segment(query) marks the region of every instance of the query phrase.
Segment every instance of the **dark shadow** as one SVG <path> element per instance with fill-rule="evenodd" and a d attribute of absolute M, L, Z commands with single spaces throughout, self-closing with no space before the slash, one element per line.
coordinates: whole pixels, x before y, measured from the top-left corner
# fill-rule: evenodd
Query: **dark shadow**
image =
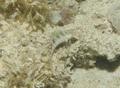
<path fill-rule="evenodd" d="M 107 60 L 107 56 L 98 56 L 96 61 L 95 66 L 96 67 L 102 70 L 107 70 L 105 71 L 111 72 L 115 71 L 120 65 L 120 55 L 118 55 L 116 56 L 114 61 L 111 61 Z"/>

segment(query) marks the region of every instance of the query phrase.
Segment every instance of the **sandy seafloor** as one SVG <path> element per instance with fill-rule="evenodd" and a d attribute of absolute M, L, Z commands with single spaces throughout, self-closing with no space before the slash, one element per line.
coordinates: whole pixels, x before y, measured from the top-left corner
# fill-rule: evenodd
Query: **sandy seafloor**
<path fill-rule="evenodd" d="M 73 30 L 80 26 L 81 29 L 85 29 L 89 31 L 93 29 L 93 30 L 102 32 L 103 33 L 107 36 L 107 34 L 109 38 L 110 34 L 114 35 L 116 37 L 118 36 L 119 38 L 119 34 L 115 34 L 112 29 L 109 22 L 108 23 L 107 17 L 109 10 L 110 6 L 120 0 L 84 0 L 86 1 L 82 1 L 79 5 L 79 10 L 77 14 L 74 18 L 74 22 L 70 24 L 63 26 L 67 29 L 71 29 L 72 28 Z M 22 55 L 18 58 L 32 57 L 31 58 L 39 57 L 39 53 L 36 53 L 40 51 L 39 48 L 41 49 L 39 43 L 36 43 L 41 39 L 42 39 L 41 34 L 42 33 L 31 33 L 31 35 L 27 36 L 28 32 L 24 30 L 24 26 L 23 28 L 21 27 L 22 32 L 18 30 L 14 30 L 12 29 L 9 31 L 8 32 L 9 26 L 5 29 L 6 30 L 1 30 L 0 33 L 2 33 L 2 31 L 4 31 L 5 35 L 7 35 L 7 37 L 4 37 L 4 35 L 0 35 L 1 41 L 1 48 L 7 51 L 5 54 L 3 51 L 3 55 L 4 54 L 2 58 L 16 58 L 18 53 L 18 55 L 20 54 Z M 104 69 L 94 68 L 86 70 L 87 69 L 81 68 L 77 68 L 72 71 L 71 77 L 72 81 L 69 83 L 67 88 L 120 88 L 120 67 L 118 66 L 115 71 L 109 72 L 108 70 Z M 23 48 L 19 47 L 20 41 L 18 41 L 22 39 L 22 43 L 26 44 L 29 43 L 29 38 L 34 38 L 38 36 L 38 40 L 37 41 L 37 37 L 35 41 L 36 42 L 35 44 L 33 40 L 28 46 L 29 47 Z M 24 56 L 23 52 L 25 52 L 25 50 L 30 50 L 28 54 Z M 4 70 L 2 65 L 0 65 L 0 68 L 3 70 L 0 70 L 1 72 Z M 41 40 L 44 45 L 44 41 L 47 41 L 47 38 L 46 40 Z M 59 28 L 62 29 L 64 27 L 57 27 L 55 29 Z M 79 36 L 79 34 L 74 34 L 73 32 L 74 35 Z M 108 51 L 103 51 L 109 53 L 109 49 Z M 5 23 L 3 24 L 7 25 L 7 23 Z M 4 55 L 9 55 L 9 57 L 7 56 Z M 96 35 L 98 38 L 99 36 L 98 34 L 98 36 Z M 16 25 L 15 28 L 17 28 Z M 109 46 L 112 47 L 112 46 L 113 45 Z M 17 51 L 18 48 L 19 51 Z M 102 42 L 102 37 L 101 40 Z M 4 74 L 3 72 L 2 75 Z M 2 86 L 2 81 L 1 84 Z M 49 28 L 48 29 L 49 31 Z M 24 38 L 21 38 L 22 37 Z M 107 42 L 107 39 L 106 40 Z M 16 48 L 17 46 L 17 49 Z M 111 55 L 111 52 L 110 53 Z"/>
<path fill-rule="evenodd" d="M 119 67 L 113 72 L 109 72 L 105 70 L 101 70 L 96 68 L 87 70 L 81 69 L 76 69 L 73 73 L 72 77 L 73 81 L 72 82 L 69 86 L 68 88 L 120 88 L 120 69 Z M 81 7 L 80 12 L 83 11 L 85 12 L 85 14 L 76 16 L 76 22 L 77 20 L 79 25 L 80 24 L 84 26 L 89 30 L 89 29 L 94 28 L 92 27 L 96 24 L 106 24 L 106 25 L 108 24 L 104 21 L 106 20 L 96 19 L 95 20 L 94 15 L 97 14 L 104 16 L 107 16 L 107 14 L 109 10 L 108 10 L 112 4 L 118 1 L 119 0 L 86 0 L 85 2 L 81 3 Z M 106 29 L 100 28 L 100 30 L 108 31 L 112 29 Z"/>

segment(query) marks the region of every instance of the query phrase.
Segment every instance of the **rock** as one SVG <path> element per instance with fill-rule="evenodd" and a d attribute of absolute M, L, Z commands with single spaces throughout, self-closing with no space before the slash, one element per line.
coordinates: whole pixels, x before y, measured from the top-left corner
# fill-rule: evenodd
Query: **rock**
<path fill-rule="evenodd" d="M 120 33 L 120 1 L 118 1 L 114 4 L 111 4 L 113 5 L 109 8 L 107 16 L 108 16 L 108 19 L 112 25 L 114 29 L 114 31 L 118 33 L 119 35 Z"/>

